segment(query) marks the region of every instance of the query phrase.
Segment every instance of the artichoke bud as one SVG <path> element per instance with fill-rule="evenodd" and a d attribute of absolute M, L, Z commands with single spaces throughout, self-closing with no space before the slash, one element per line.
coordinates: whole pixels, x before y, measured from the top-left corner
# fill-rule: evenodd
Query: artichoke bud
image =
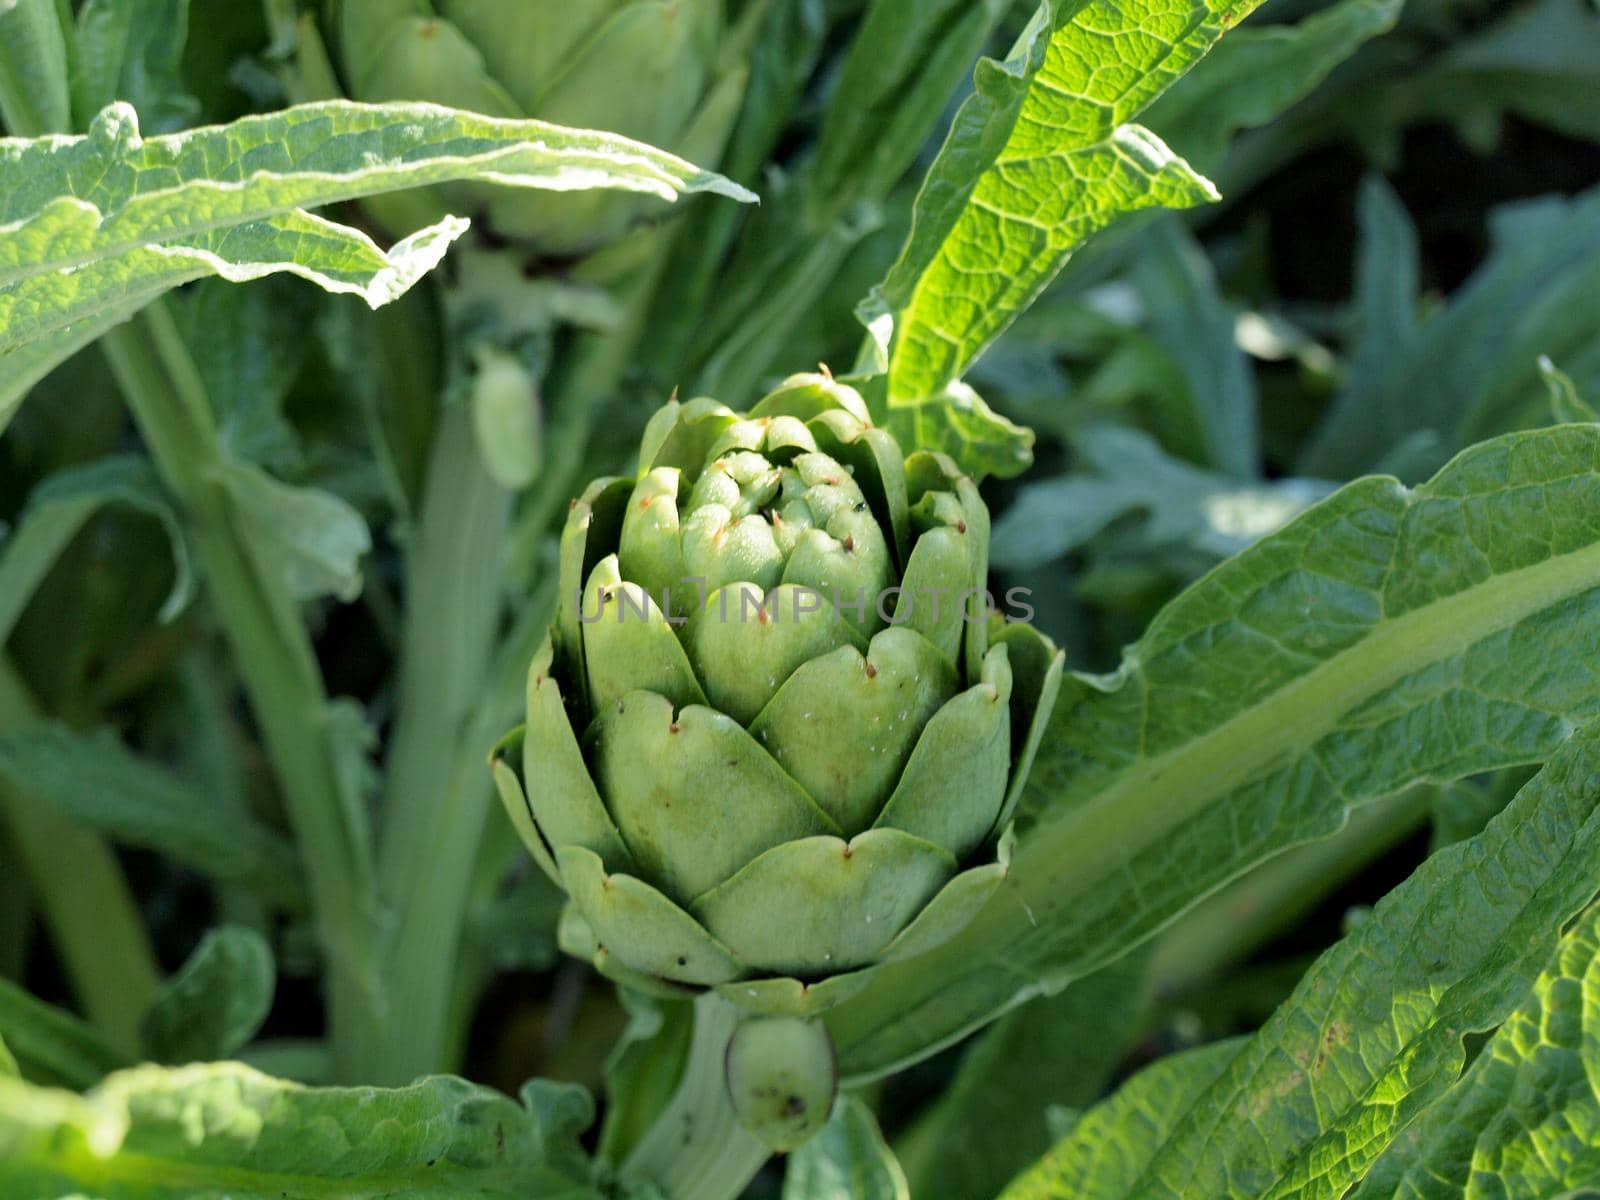
<path fill-rule="evenodd" d="M 738 1026 L 730 1039 L 725 1058 L 725 1080 L 734 1112 L 743 1127 L 776 1153 L 792 1151 L 815 1136 L 826 1124 L 837 1090 L 837 1062 L 831 1039 L 821 1021 L 790 1018 L 751 1019 Z"/>
<path fill-rule="evenodd" d="M 1023 624 L 1002 625 L 990 640 L 986 606 L 971 599 L 986 584 L 988 519 L 976 487 L 946 457 L 903 452 L 852 389 L 825 376 L 795 376 L 743 415 L 705 397 L 666 405 L 647 425 L 634 477 L 598 480 L 574 503 L 561 545 L 561 605 L 554 632 L 530 667 L 528 719 L 520 743 L 526 806 L 593 943 L 592 962 L 627 983 L 716 989 L 734 1003 L 770 1016 L 815 1017 L 880 964 L 931 950 L 960 930 L 1005 877 L 1009 820 L 1059 683 L 1062 659 L 1048 640 Z"/>
<path fill-rule="evenodd" d="M 501 117 L 531 117 L 567 126 L 615 132 L 665 149 L 714 169 L 741 110 L 749 71 L 740 52 L 749 39 L 725 28 L 724 0 L 376 0 L 338 0 L 334 20 L 345 88 L 356 100 L 417 100 L 449 105 Z M 433 188 L 434 207 L 482 214 L 495 234 L 547 256 L 575 256 L 596 250 L 648 215 L 665 211 L 665 201 L 610 191 L 563 193 L 482 185 Z M 415 203 L 380 202 L 367 204 L 376 219 L 398 235 L 412 230 L 399 224 L 431 211 Z"/>

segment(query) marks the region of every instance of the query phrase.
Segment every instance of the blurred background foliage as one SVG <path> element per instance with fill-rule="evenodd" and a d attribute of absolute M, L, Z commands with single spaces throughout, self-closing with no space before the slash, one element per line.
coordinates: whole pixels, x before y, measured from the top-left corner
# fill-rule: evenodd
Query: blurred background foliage
<path fill-rule="evenodd" d="M 969 377 L 993 408 L 1038 432 L 1033 470 L 989 486 L 999 584 L 1030 587 L 1038 621 L 1079 669 L 1106 670 L 1176 590 L 1352 477 L 1382 471 L 1416 483 L 1471 440 L 1557 420 L 1567 377 L 1580 395 L 1600 395 L 1600 12 L 1590 0 L 1270 0 L 1150 110 L 1145 122 L 1220 187 L 1219 205 L 1125 221 L 1089 245 Z M 979 50 L 1003 54 L 1031 14 L 1031 3 L 968 5 L 972 29 L 951 60 L 882 63 L 872 108 L 833 104 L 864 89 L 849 50 L 892 5 L 800 0 L 772 8 L 750 58 L 749 99 L 723 153 L 722 171 L 762 193 L 759 209 L 693 199 L 636 311 L 615 311 L 616 261 L 506 256 L 486 240 L 460 247 L 437 278 L 376 315 L 293 280 L 191 286 L 173 306 L 234 456 L 260 469 L 260 521 L 308 603 L 329 692 L 365 705 L 355 771 L 392 737 L 406 585 L 403 548 L 414 535 L 442 404 L 472 388 L 460 331 L 491 329 L 539 382 L 539 461 L 502 544 L 507 620 L 540 604 L 557 521 L 581 478 L 621 467 L 648 413 L 674 390 L 742 403 L 773 377 L 820 362 L 847 370 L 862 343 L 854 307 L 883 276 L 905 236 L 915 189 Z M 0 668 L 0 802 L 23 787 L 54 801 L 36 824 L 0 822 L 0 974 L 136 1040 L 129 1016 L 219 922 L 258 931 L 277 957 L 277 995 L 247 1056 L 288 1076 L 318 1077 L 318 951 L 284 851 L 283 813 L 213 620 L 197 602 L 183 532 L 144 461 L 103 359 L 88 352 L 55 371 L 0 441 L 0 520 L 56 506 L 62 550 L 13 627 Z M 1150 950 L 1009 1015 L 984 1035 L 880 1086 L 877 1105 L 914 1185 L 938 1178 L 943 1197 L 986 1196 L 1048 1144 L 1052 1129 L 1151 1056 L 1252 1027 L 1288 993 L 1303 966 L 1435 846 L 1474 833 L 1519 782 L 1497 777 L 1403 796 L 1326 843 L 1279 858 L 1196 910 Z M 535 1073 L 597 1085 L 628 1015 L 584 967 L 555 954 L 556 897 L 496 828 L 485 839 L 462 940 L 452 1054 L 468 1075 L 511 1089 Z M 144 69 L 122 80 L 149 133 L 229 117 L 296 99 L 299 14 L 290 0 L 146 0 Z M 139 755 L 92 801 L 67 784 L 52 794 L 48 747 L 13 733 L 45 713 L 69 753 L 107 735 Z M 115 924 L 115 911 L 138 912 L 125 970 L 96 985 L 42 923 L 58 919 Z M 48 909 L 50 852 L 115 856 L 125 904 Z M 623 346 L 596 404 L 561 380 Z M 184 817 L 206 803 L 234 814 L 210 841 Z M 877 133 L 896 110 L 910 123 L 897 140 Z M 84 846 L 86 818 L 114 841 Z"/>

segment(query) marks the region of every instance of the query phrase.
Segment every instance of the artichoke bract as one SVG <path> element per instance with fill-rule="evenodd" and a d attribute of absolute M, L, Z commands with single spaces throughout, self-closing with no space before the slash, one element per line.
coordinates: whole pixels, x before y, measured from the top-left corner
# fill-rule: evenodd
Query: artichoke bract
<path fill-rule="evenodd" d="M 598 479 L 574 503 L 561 541 L 559 613 L 528 674 L 527 723 L 502 741 L 492 760 L 508 811 L 534 856 L 570 897 L 561 941 L 614 978 L 651 989 L 714 988 L 745 1008 L 774 1015 L 813 1016 L 851 992 L 876 964 L 926 952 L 958 931 L 1004 878 L 1009 822 L 1060 678 L 1061 656 L 1040 633 L 995 613 L 986 588 L 989 518 L 974 483 L 938 453 L 903 454 L 853 389 L 824 375 L 794 376 L 743 415 L 707 398 L 667 404 L 646 427 L 637 477 Z"/>
<path fill-rule="evenodd" d="M 331 0 L 329 20 L 346 93 L 361 101 L 425 100 L 499 117 L 524 117 L 621 134 L 677 154 L 709 169 L 716 165 L 742 105 L 748 72 L 742 61 L 743 40 L 725 27 L 724 0 L 351 0 Z M 493 233 L 549 256 L 572 256 L 600 247 L 661 201 L 613 192 L 557 193 L 460 183 L 371 199 L 365 205 L 377 220 L 397 236 L 463 207 L 486 222 Z"/>

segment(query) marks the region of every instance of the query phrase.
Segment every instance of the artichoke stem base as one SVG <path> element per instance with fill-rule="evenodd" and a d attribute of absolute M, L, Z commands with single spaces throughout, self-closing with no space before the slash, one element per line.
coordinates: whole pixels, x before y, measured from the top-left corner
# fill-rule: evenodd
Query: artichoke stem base
<path fill-rule="evenodd" d="M 717 995 L 707 992 L 696 999 L 693 1030 L 683 1076 L 675 1093 L 623 1165 L 623 1176 L 652 1180 L 670 1200 L 736 1200 L 769 1157 L 770 1151 L 741 1125 L 732 1107 L 725 1081 L 725 1058 L 729 1039 L 742 1018 L 738 1009 Z"/>

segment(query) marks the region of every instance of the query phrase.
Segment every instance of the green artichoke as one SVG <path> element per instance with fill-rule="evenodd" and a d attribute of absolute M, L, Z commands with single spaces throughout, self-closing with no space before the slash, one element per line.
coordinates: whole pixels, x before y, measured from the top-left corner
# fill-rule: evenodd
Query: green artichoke
<path fill-rule="evenodd" d="M 726 29 L 722 0 L 380 0 L 331 0 L 328 20 L 346 93 L 362 101 L 424 100 L 501 117 L 532 117 L 564 125 L 618 133 L 678 154 L 706 168 L 715 167 L 742 105 L 748 72 L 741 60 L 744 38 Z M 549 256 L 574 256 L 600 247 L 661 201 L 614 192 L 555 193 L 465 184 L 376 198 L 366 206 L 393 234 L 404 234 L 453 210 L 480 215 L 494 234 Z"/>
<path fill-rule="evenodd" d="M 989 519 L 975 485 L 941 454 L 903 453 L 849 386 L 814 375 L 792 377 L 743 416 L 708 398 L 669 404 L 646 427 L 637 478 L 598 479 L 573 505 L 561 542 L 561 604 L 551 633 L 529 669 L 527 721 L 498 746 L 492 762 L 508 811 L 534 856 L 570 898 L 561 941 L 616 979 L 657 991 L 714 988 L 749 1011 L 811 1017 L 850 993 L 876 964 L 926 952 L 958 931 L 1003 879 L 1010 818 L 1060 678 L 1061 656 L 1038 632 L 990 613 L 985 589 Z"/>

